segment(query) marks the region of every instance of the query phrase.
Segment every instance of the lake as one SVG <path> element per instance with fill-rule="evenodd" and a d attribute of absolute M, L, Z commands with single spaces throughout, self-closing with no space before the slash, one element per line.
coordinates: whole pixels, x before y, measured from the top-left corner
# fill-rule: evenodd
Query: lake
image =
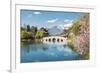
<path fill-rule="evenodd" d="M 57 44 L 53 43 L 55 44 L 50 44 L 36 43 L 24 43 L 22 44 L 21 45 L 21 63 L 25 63 L 40 62 L 47 62 L 51 61 L 49 62 L 54 61 L 67 61 L 76 60 L 80 60 L 80 55 L 76 52 L 74 51 L 65 44 Z"/>

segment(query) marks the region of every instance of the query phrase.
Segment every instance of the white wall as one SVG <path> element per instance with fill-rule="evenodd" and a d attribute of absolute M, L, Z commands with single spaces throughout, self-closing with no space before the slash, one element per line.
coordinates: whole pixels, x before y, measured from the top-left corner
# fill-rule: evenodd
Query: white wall
<path fill-rule="evenodd" d="M 99 0 L 33 0 L 33 2 L 44 2 L 46 3 L 47 2 L 56 4 L 54 3 L 60 3 L 64 4 L 62 3 L 77 4 L 81 4 L 79 5 L 83 4 L 92 5 L 96 5 L 96 15 L 95 13 L 96 19 L 95 18 L 96 24 L 94 24 L 94 27 L 98 28 L 96 30 L 96 39 L 93 39 L 97 41 L 96 44 L 96 48 L 95 48 L 97 52 L 96 53 L 96 60 L 97 66 L 93 67 L 81 68 L 71 68 L 64 70 L 57 70 L 49 71 L 39 72 L 42 73 L 100 73 L 100 45 L 99 47 L 100 43 L 99 45 L 100 41 L 99 43 L 100 37 L 100 22 L 99 24 L 100 18 L 100 4 Z M 9 62 L 10 64 L 10 1 L 8 0 L 0 0 L 0 10 L 1 8 L 0 13 L 0 73 L 8 73 L 8 71 L 10 66 Z M 31 0 L 27 0 L 29 1 Z"/>

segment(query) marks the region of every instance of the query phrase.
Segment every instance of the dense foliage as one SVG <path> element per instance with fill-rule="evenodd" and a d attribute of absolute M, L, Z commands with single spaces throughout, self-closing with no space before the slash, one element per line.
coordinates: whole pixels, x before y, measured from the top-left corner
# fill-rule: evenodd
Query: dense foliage
<path fill-rule="evenodd" d="M 36 36 L 35 34 L 36 39 L 37 37 L 38 39 L 43 38 L 44 35 L 44 31 L 37 31 Z"/>
<path fill-rule="evenodd" d="M 77 52 L 82 55 L 85 56 L 86 59 L 90 58 L 89 57 L 89 42 L 90 44 L 89 40 L 90 42 L 89 35 L 89 14 L 87 14 L 81 17 L 75 21 L 73 23 L 72 27 L 69 28 L 68 33 L 68 37 L 69 43 L 68 44 L 72 47 L 74 47 Z"/>
<path fill-rule="evenodd" d="M 26 27 L 21 27 L 21 41 L 27 41 L 31 40 L 31 41 L 36 39 L 40 39 L 44 37 L 49 35 L 48 30 L 44 28 L 37 29 L 37 27 L 31 26 L 30 28 L 30 25 L 26 25 Z"/>

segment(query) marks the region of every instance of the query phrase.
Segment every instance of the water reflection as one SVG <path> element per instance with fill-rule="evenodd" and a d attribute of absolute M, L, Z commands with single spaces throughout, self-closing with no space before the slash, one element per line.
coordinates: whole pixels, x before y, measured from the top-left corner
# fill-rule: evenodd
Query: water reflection
<path fill-rule="evenodd" d="M 80 59 L 78 54 L 67 46 L 68 45 L 56 44 L 50 44 L 36 43 L 20 43 L 22 44 L 21 49 L 21 63 L 37 62 L 41 62 L 52 61 L 57 61 L 72 60 L 76 60 Z"/>

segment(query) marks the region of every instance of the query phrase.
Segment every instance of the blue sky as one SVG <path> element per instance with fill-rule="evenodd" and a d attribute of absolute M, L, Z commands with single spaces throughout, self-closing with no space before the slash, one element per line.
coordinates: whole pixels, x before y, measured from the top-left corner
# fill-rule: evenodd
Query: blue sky
<path fill-rule="evenodd" d="M 20 15 L 21 13 L 21 25 L 22 25 L 26 24 L 25 25 L 35 26 L 39 28 L 43 27 L 50 28 L 54 26 L 61 26 L 66 25 L 70 23 L 72 23 L 72 21 L 80 17 L 81 16 L 82 16 L 87 13 L 73 12 L 64 12 L 56 11 L 58 12 L 54 11 L 48 11 L 34 10 L 21 10 Z"/>

